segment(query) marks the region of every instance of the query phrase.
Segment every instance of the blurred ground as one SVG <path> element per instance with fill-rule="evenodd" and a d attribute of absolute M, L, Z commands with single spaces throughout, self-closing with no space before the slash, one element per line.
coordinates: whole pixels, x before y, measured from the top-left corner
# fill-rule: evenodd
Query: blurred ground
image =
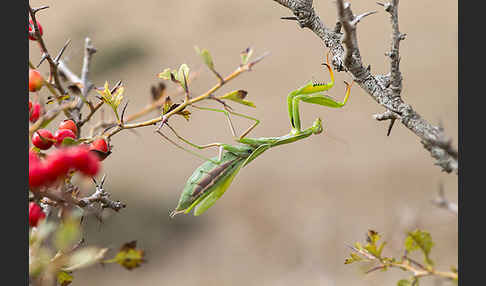
<path fill-rule="evenodd" d="M 240 172 L 230 189 L 217 204 L 201 217 L 181 216 L 169 221 L 168 212 L 175 206 L 185 181 L 201 161 L 160 140 L 151 127 L 138 130 L 139 137 L 129 132 L 121 133 L 113 138 L 114 152 L 103 164 L 108 177 L 106 185 L 115 198 L 127 203 L 129 208 L 108 217 L 100 229 L 95 219 L 89 220 L 87 242 L 117 248 L 124 242 L 136 239 L 140 247 L 146 250 L 148 263 L 131 273 L 112 264 L 75 273 L 75 285 L 392 285 L 408 275 L 398 270 L 364 275 L 362 266 L 342 264 L 349 251 L 344 244 L 363 240 L 368 229 L 380 231 L 389 243 L 384 254 L 400 256 L 406 231 L 418 227 L 430 231 L 436 243 L 432 253 L 438 267 L 446 270 L 457 263 L 457 218 L 429 203 L 437 194 L 439 182 L 443 182 L 448 199 L 457 202 L 457 176 L 442 173 L 414 135 L 397 123 L 390 137 L 386 137 L 387 124 L 372 119 L 372 114 L 383 111 L 369 96 L 355 86 L 345 109 L 335 110 L 303 104 L 304 126 L 310 125 L 316 117 L 322 117 L 326 132 L 303 141 L 271 150 Z M 48 48 L 53 52 L 58 50 L 69 37 L 73 41 L 66 54 L 69 66 L 76 71 L 80 70 L 83 53 L 84 37 L 89 36 L 98 50 L 93 59 L 91 79 L 100 87 L 107 79 L 112 86 L 119 78 L 123 80 L 130 103 L 128 113 L 134 112 L 147 104 L 151 85 L 159 82 L 155 75 L 167 67 L 177 68 L 183 62 L 194 68 L 201 67 L 203 72 L 190 88 L 194 94 L 202 93 L 216 82 L 194 51 L 194 45 L 210 50 L 220 74 L 229 74 L 239 62 L 239 52 L 250 45 L 254 47 L 256 56 L 268 50 L 272 54 L 254 69 L 227 85 L 225 91 L 242 88 L 249 91 L 249 99 L 257 103 L 257 110 L 236 106 L 237 110 L 259 118 L 262 123 L 252 133 L 254 137 L 284 135 L 289 129 L 285 100 L 286 94 L 310 79 L 329 80 L 320 64 L 326 51 L 319 39 L 308 30 L 301 30 L 295 23 L 279 20 L 280 16 L 289 16 L 289 11 L 270 0 L 224 1 L 164 1 L 156 0 L 134 1 L 95 0 L 73 1 L 30 1 L 33 6 L 48 5 L 52 8 L 39 13 Z M 426 1 L 400 2 L 400 30 L 408 36 L 401 46 L 401 66 L 404 79 L 403 98 L 434 124 L 440 121 L 457 146 L 457 1 Z M 390 27 L 388 15 L 373 1 L 351 1 L 355 14 L 378 9 L 378 14 L 366 18 L 358 27 L 360 49 L 366 65 L 370 64 L 374 73 L 386 73 L 389 65 L 383 54 L 389 49 Z M 230 133 L 221 114 L 194 111 L 192 120 L 188 123 L 182 118 L 172 120 L 172 124 L 183 134 L 200 143 L 219 141 L 231 142 Z M 336 22 L 334 1 L 315 1 L 318 13 L 329 27 Z M 331 95 L 341 99 L 345 88 L 342 81 L 352 79 L 348 74 L 338 73 Z M 32 62 L 39 59 L 37 47 L 30 42 Z M 435 285 L 434 279 L 424 279 L 421 285 Z M 246 128 L 248 122 L 238 121 L 238 130 Z"/>

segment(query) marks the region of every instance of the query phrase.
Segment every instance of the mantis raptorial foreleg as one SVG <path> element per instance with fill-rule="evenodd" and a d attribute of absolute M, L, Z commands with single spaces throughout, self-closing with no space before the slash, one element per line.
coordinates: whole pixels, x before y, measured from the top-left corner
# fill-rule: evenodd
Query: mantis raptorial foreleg
<path fill-rule="evenodd" d="M 344 100 L 341 102 L 337 101 L 330 97 L 323 94 L 303 94 L 297 95 L 292 97 L 292 115 L 291 120 L 295 129 L 300 130 L 301 128 L 299 108 L 299 101 L 303 101 L 308 103 L 317 104 L 333 108 L 341 108 L 346 104 L 350 94 L 350 89 L 352 84 L 348 84 L 347 82 L 343 82 L 346 84 L 346 90 Z"/>
<path fill-rule="evenodd" d="M 198 108 L 196 109 L 211 111 L 220 112 L 224 113 L 228 120 L 232 134 L 235 138 L 235 139 L 240 140 L 242 139 L 252 131 L 260 122 L 258 119 L 242 114 L 227 110 L 211 108 L 202 107 L 194 106 L 193 104 L 193 107 Z M 229 114 L 234 114 L 232 115 L 238 116 L 251 120 L 255 121 L 256 122 L 252 125 L 238 137 L 236 134 L 231 118 Z"/>

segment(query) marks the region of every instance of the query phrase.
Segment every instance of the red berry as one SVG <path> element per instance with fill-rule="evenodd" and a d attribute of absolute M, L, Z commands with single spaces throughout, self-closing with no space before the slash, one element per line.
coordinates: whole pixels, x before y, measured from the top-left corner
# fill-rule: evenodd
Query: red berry
<path fill-rule="evenodd" d="M 80 168 L 80 170 L 84 175 L 89 176 L 91 177 L 96 175 L 98 172 L 100 168 L 100 165 L 99 160 L 97 156 L 90 152 L 89 151 L 88 158 L 88 163 L 82 168 Z"/>
<path fill-rule="evenodd" d="M 56 141 L 55 145 L 56 147 L 60 147 L 64 139 L 69 137 L 70 138 L 75 139 L 76 137 L 76 135 L 69 129 L 61 129 L 57 130 L 54 136 Z"/>
<path fill-rule="evenodd" d="M 36 131 L 32 137 L 32 143 L 38 148 L 42 150 L 46 150 L 50 148 L 56 140 L 55 141 L 54 137 L 50 131 L 46 129 L 38 129 L 40 130 Z"/>
<path fill-rule="evenodd" d="M 45 170 L 46 168 L 46 175 L 49 181 L 53 182 L 58 178 L 66 175 L 72 167 L 72 161 L 66 149 L 59 149 L 50 154 L 46 159 Z"/>
<path fill-rule="evenodd" d="M 40 160 L 35 152 L 31 151 L 29 151 L 29 164 L 38 163 L 40 162 Z"/>
<path fill-rule="evenodd" d="M 35 92 L 41 89 L 43 85 L 43 78 L 39 71 L 38 71 L 34 69 L 29 69 L 29 91 L 31 92 Z"/>
<path fill-rule="evenodd" d="M 90 146 L 90 150 L 95 150 L 100 151 L 105 153 L 108 152 L 108 146 L 105 140 L 101 138 L 100 138 L 93 141 Z"/>
<path fill-rule="evenodd" d="M 69 156 L 71 159 L 72 166 L 77 169 L 83 169 L 85 165 L 89 163 L 87 157 L 88 159 L 89 150 L 83 146 L 77 146 L 79 147 L 71 148 L 69 150 Z"/>
<path fill-rule="evenodd" d="M 30 122 L 35 123 L 39 118 L 42 112 L 42 106 L 40 105 L 41 104 L 35 103 L 32 108 L 32 110 L 29 118 Z"/>
<path fill-rule="evenodd" d="M 32 201 L 29 205 L 29 225 L 32 227 L 34 227 L 38 225 L 39 221 L 45 218 L 46 216 L 41 207 L 35 203 L 33 202 Z"/>
<path fill-rule="evenodd" d="M 33 32 L 34 30 L 34 24 L 32 20 L 33 19 L 29 19 L 29 33 L 30 32 Z M 37 23 L 41 37 L 43 34 L 43 30 L 41 25 L 38 20 Z M 29 34 L 29 39 L 34 41 L 37 39 L 33 37 Z"/>
<path fill-rule="evenodd" d="M 78 130 L 76 125 L 73 120 L 67 119 L 69 120 L 63 120 L 65 121 L 61 122 L 58 128 L 59 130 L 64 129 L 68 129 L 72 131 L 76 136 L 78 131 Z"/>
<path fill-rule="evenodd" d="M 29 160 L 29 186 L 33 188 L 39 187 L 45 184 L 47 179 L 45 167 L 43 163 L 38 159 L 36 160 Z M 29 158 L 30 159 L 31 155 Z"/>
<path fill-rule="evenodd" d="M 33 102 L 29 101 L 29 115 L 32 109 L 32 103 Z"/>
<path fill-rule="evenodd" d="M 100 164 L 98 159 L 96 155 L 92 154 L 86 147 L 82 146 L 78 146 L 70 149 L 70 156 L 72 161 L 73 167 L 79 170 L 84 174 L 88 176 L 92 176 L 96 175 L 100 168 Z"/>

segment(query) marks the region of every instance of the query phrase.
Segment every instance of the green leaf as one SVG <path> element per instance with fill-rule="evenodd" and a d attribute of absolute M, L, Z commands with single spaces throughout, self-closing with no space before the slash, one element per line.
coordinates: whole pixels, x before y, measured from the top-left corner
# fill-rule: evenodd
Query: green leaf
<path fill-rule="evenodd" d="M 411 252 L 417 250 L 421 250 L 425 257 L 425 262 L 429 265 L 433 265 L 433 261 L 429 257 L 430 251 L 434 244 L 431 237 L 430 233 L 418 229 L 409 233 L 405 240 L 405 247 L 407 251 Z"/>
<path fill-rule="evenodd" d="M 76 145 L 79 143 L 73 138 L 69 137 L 65 137 L 62 142 L 61 144 L 65 146 L 69 146 Z"/>
<path fill-rule="evenodd" d="M 241 59 L 241 64 L 243 65 L 247 64 L 253 52 L 253 50 L 249 47 L 240 53 Z"/>
<path fill-rule="evenodd" d="M 248 92 L 244 90 L 237 90 L 230 92 L 225 94 L 225 95 L 218 97 L 220 99 L 226 99 L 234 101 L 238 103 L 246 105 L 252 107 L 256 107 L 254 103 L 243 99 L 247 96 L 247 94 Z"/>
<path fill-rule="evenodd" d="M 37 147 L 33 146 L 31 149 L 31 151 L 36 152 L 34 153 L 39 153 L 42 151 Z"/>
<path fill-rule="evenodd" d="M 104 90 L 100 91 L 101 90 L 96 90 L 100 95 L 102 100 L 107 104 L 111 106 L 114 112 L 117 119 L 119 119 L 118 113 L 117 110 L 118 106 L 120 105 L 123 98 L 124 87 L 122 86 L 118 87 L 114 93 L 115 94 L 112 94 L 110 88 L 109 90 L 108 82 L 106 81 L 104 86 Z"/>
<path fill-rule="evenodd" d="M 60 271 L 57 276 L 57 281 L 60 286 L 66 286 L 72 283 L 73 279 L 73 276 L 68 273 L 64 271 Z"/>
<path fill-rule="evenodd" d="M 176 80 L 178 80 L 181 85 L 184 89 L 186 89 L 185 82 L 185 77 L 187 80 L 189 73 L 190 69 L 189 68 L 186 64 L 182 64 L 179 68 L 177 75 Z"/>
<path fill-rule="evenodd" d="M 397 286 L 411 286 L 412 284 L 413 283 L 408 280 L 404 279 L 400 280 L 399 280 L 397 284 Z"/>
<path fill-rule="evenodd" d="M 69 258 L 67 265 L 62 269 L 65 271 L 72 271 L 77 269 L 89 267 L 90 266 L 101 261 L 105 255 L 108 250 L 107 248 L 87 247 L 75 251 Z"/>
<path fill-rule="evenodd" d="M 212 57 L 207 49 L 200 50 L 196 45 L 195 48 L 195 49 L 197 53 L 201 56 L 204 62 L 208 67 L 209 69 L 214 70 L 214 63 Z"/>
<path fill-rule="evenodd" d="M 167 80 L 171 80 L 171 74 L 173 73 L 170 68 L 165 68 L 163 72 L 159 73 L 158 76 L 159 78 Z"/>

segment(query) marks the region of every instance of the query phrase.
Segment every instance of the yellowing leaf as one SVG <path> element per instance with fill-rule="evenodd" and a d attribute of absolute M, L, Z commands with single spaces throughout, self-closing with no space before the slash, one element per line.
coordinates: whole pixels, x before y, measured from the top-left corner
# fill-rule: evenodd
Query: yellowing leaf
<path fill-rule="evenodd" d="M 363 260 L 363 258 L 362 258 L 358 255 L 354 253 L 350 253 L 350 258 L 345 259 L 344 265 L 345 264 L 349 264 L 354 262 Z"/>
<path fill-rule="evenodd" d="M 252 107 L 256 107 L 254 103 L 243 99 L 247 96 L 247 94 L 248 92 L 244 90 L 235 90 L 217 98 L 222 99 L 226 99 L 234 101 L 238 103 L 246 105 Z"/>
<path fill-rule="evenodd" d="M 187 110 L 183 110 L 176 113 L 177 114 L 182 116 L 188 121 L 189 121 L 191 113 L 191 112 Z"/>
<path fill-rule="evenodd" d="M 170 112 L 171 108 L 173 105 L 173 103 L 170 97 L 171 96 L 167 96 L 164 100 L 164 102 L 162 108 L 162 115 L 164 115 L 169 112 Z"/>
<path fill-rule="evenodd" d="M 57 281 L 60 286 L 66 286 L 72 283 L 73 279 L 73 276 L 72 276 L 68 273 L 64 271 L 60 271 L 57 275 Z"/>
<path fill-rule="evenodd" d="M 162 108 L 162 115 L 164 115 L 173 110 L 179 106 L 179 104 L 174 104 L 170 98 L 171 97 L 167 96 L 164 101 Z M 181 110 L 176 113 L 175 114 L 183 116 L 187 121 L 190 119 L 191 112 L 183 109 L 184 110 Z"/>
<path fill-rule="evenodd" d="M 139 267 L 141 263 L 145 262 L 144 257 L 144 251 L 136 248 L 136 241 L 130 241 L 132 242 L 125 243 L 115 257 L 112 259 L 104 261 L 106 263 L 111 263 L 115 262 L 119 264 L 129 270 Z"/>
<path fill-rule="evenodd" d="M 399 280 L 397 284 L 397 286 L 411 286 L 412 284 L 413 283 L 408 280 L 404 279 L 400 280 Z"/>

